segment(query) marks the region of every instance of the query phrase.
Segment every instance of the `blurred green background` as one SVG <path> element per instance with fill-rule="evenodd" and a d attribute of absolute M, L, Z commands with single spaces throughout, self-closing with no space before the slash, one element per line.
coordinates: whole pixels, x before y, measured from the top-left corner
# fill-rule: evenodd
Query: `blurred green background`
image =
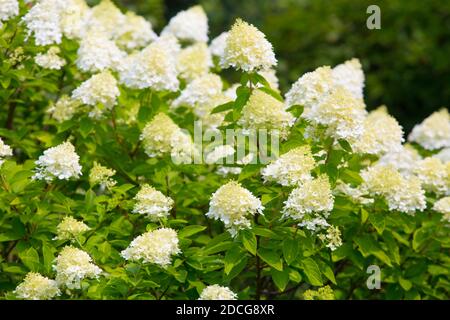
<path fill-rule="evenodd" d="M 118 5 L 134 10 L 150 19 L 156 30 L 160 30 L 169 19 L 179 11 L 200 3 L 209 16 L 210 39 L 228 29 L 236 17 L 240 17 L 260 28 L 274 46 L 279 63 L 277 70 L 282 92 L 286 92 L 292 82 L 304 73 L 322 65 L 333 65 L 338 64 L 352 57 L 357 57 L 361 60 L 366 76 L 366 102 L 369 110 L 385 103 L 391 112 L 408 131 L 432 112 L 444 106 L 448 107 L 450 99 L 450 0 L 387 0 L 383 1 L 365 0 L 283 0 L 276 1 L 262 0 L 144 0 L 115 0 Z M 381 30 L 370 30 L 366 28 L 367 6 L 375 4 L 381 8 Z"/>

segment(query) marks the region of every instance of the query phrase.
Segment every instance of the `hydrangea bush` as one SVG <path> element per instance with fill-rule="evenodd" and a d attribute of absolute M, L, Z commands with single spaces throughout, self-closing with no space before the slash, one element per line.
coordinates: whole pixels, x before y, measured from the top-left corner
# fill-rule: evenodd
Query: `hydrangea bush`
<path fill-rule="evenodd" d="M 109 0 L 90 8 L 83 0 L 0 0 L 0 104 L 3 111 L 0 115 L 0 298 L 7 299 L 448 299 L 450 288 L 450 239 L 450 114 L 444 108 L 428 117 L 406 137 L 401 126 L 382 105 L 369 113 L 364 102 L 364 72 L 356 57 L 337 66 L 323 66 L 300 76 L 287 93 L 279 92 L 275 69 L 277 62 L 272 45 L 256 27 L 239 19 L 226 31 L 210 41 L 207 16 L 199 5 L 176 14 L 158 36 L 148 21 L 132 12 L 122 12 Z M 267 133 L 273 144 L 258 138 L 257 149 L 244 142 L 244 155 L 237 150 L 239 137 L 222 139 L 230 129 L 248 138 L 254 130 Z M 379 267 L 381 286 L 370 286 L 371 268 Z M 223 70 L 228 68 L 241 77 L 239 83 L 231 83 Z M 206 134 L 195 140 L 198 122 Z"/>

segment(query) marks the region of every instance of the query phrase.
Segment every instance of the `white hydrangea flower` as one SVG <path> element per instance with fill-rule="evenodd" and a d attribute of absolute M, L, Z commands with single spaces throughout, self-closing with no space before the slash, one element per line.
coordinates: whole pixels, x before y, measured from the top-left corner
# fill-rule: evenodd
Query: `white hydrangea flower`
<path fill-rule="evenodd" d="M 326 247 L 330 248 L 331 252 L 335 250 L 342 245 L 341 233 L 338 227 L 334 226 L 330 226 L 326 229 L 326 233 L 320 234 L 319 237 L 322 241 L 326 243 Z"/>
<path fill-rule="evenodd" d="M 208 97 L 204 103 L 197 103 L 194 107 L 193 111 L 196 116 L 202 121 L 202 125 L 207 128 L 214 130 L 218 128 L 223 123 L 226 113 L 227 112 L 221 112 L 212 114 L 211 111 L 216 107 L 223 104 L 231 101 L 231 99 L 227 97 L 224 93 L 221 93 Z"/>
<path fill-rule="evenodd" d="M 440 109 L 442 110 L 433 113 L 420 124 L 415 126 L 410 134 L 408 138 L 409 141 L 418 143 L 423 147 L 428 150 L 433 150 L 440 149 L 446 147 L 450 147 L 450 115 L 447 109 Z"/>
<path fill-rule="evenodd" d="M 248 217 L 258 213 L 261 214 L 264 208 L 260 200 L 253 195 L 250 191 L 241 186 L 241 184 L 235 181 L 231 181 L 220 187 L 217 191 L 213 193 L 209 205 L 209 211 L 205 214 L 209 218 L 220 220 L 224 223 L 226 228 L 233 237 L 236 236 L 238 231 L 242 229 L 247 229 L 251 227 L 251 223 Z"/>
<path fill-rule="evenodd" d="M 53 46 L 49 48 L 47 52 L 43 54 L 39 53 L 35 58 L 35 63 L 44 68 L 56 70 L 60 70 L 66 63 L 65 59 L 60 57 L 59 55 L 60 51 L 59 47 Z"/>
<path fill-rule="evenodd" d="M 179 72 L 180 77 L 188 81 L 192 81 L 198 77 L 208 73 L 209 72 L 209 68 L 213 66 L 211 54 L 206 44 L 207 43 L 199 42 L 192 45 L 181 50 L 177 58 L 177 68 Z"/>
<path fill-rule="evenodd" d="M 294 124 L 295 119 L 293 115 L 285 110 L 283 103 L 270 95 L 256 88 L 252 93 L 242 110 L 241 117 L 237 122 L 246 129 L 267 129 L 268 131 L 277 130 L 279 131 L 280 135 L 283 139 L 288 136 L 290 127 Z"/>
<path fill-rule="evenodd" d="M 151 186 L 147 184 L 144 184 L 134 198 L 135 202 L 136 201 L 133 209 L 133 213 L 138 213 L 144 215 L 152 221 L 158 221 L 158 219 L 167 217 L 170 213 L 171 209 L 173 208 L 174 202 L 170 197 L 167 197 L 162 193 Z"/>
<path fill-rule="evenodd" d="M 433 156 L 434 157 L 440 159 L 443 163 L 447 163 L 450 162 L 450 148 L 444 148 L 438 153 Z"/>
<path fill-rule="evenodd" d="M 234 155 L 235 151 L 233 147 L 229 145 L 221 145 L 223 146 L 218 146 L 213 149 L 212 151 L 207 154 L 205 158 L 205 164 L 223 163 L 228 156 Z"/>
<path fill-rule="evenodd" d="M 0 139 L 0 166 L 3 164 L 4 160 L 3 158 L 8 156 L 12 156 L 13 154 L 12 150 L 10 146 L 5 144 L 1 138 Z"/>
<path fill-rule="evenodd" d="M 226 44 L 224 54 L 221 58 L 220 65 L 225 68 L 231 67 L 247 72 L 251 72 L 258 69 L 268 69 L 276 65 L 277 61 L 275 57 L 271 43 L 266 39 L 265 35 L 254 26 L 243 21 L 238 18 L 231 28 L 226 39 Z"/>
<path fill-rule="evenodd" d="M 66 216 L 62 221 L 62 222 L 57 225 L 57 235 L 54 240 L 72 240 L 83 233 L 90 230 L 90 228 L 84 223 L 80 221 L 78 221 L 72 217 L 70 216 Z"/>
<path fill-rule="evenodd" d="M 110 68 L 116 70 L 126 55 L 126 54 L 117 47 L 114 41 L 108 39 L 105 34 L 95 31 L 91 31 L 81 39 L 79 48 L 77 52 L 78 56 L 76 62 L 77 67 L 82 71 L 89 72 L 95 72 L 104 70 Z"/>
<path fill-rule="evenodd" d="M 179 243 L 178 237 L 176 231 L 170 228 L 162 228 L 147 232 L 135 238 L 127 248 L 121 252 L 123 258 L 130 261 L 141 261 L 144 263 L 151 263 L 156 264 L 164 268 L 171 264 L 171 256 L 181 253 L 178 243 Z"/>
<path fill-rule="evenodd" d="M 114 39 L 118 37 L 126 26 L 127 20 L 125 15 L 115 5 L 111 0 L 102 0 L 98 5 L 94 6 L 91 10 L 91 19 L 90 17 L 88 28 L 90 32 L 94 30 L 98 31 L 104 34 L 107 38 Z"/>
<path fill-rule="evenodd" d="M 426 208 L 426 202 L 425 193 L 421 186 L 420 180 L 413 176 L 403 177 L 397 169 L 391 165 L 378 165 L 369 167 L 361 172 L 361 176 L 364 182 L 361 188 L 373 196 L 379 196 L 384 197 L 391 211 L 396 211 L 394 210 L 411 214 L 418 210 L 422 210 Z"/>
<path fill-rule="evenodd" d="M 61 122 L 71 119 L 78 110 L 78 108 L 81 104 L 80 101 L 72 99 L 66 95 L 62 95 L 57 102 L 52 104 L 48 110 L 48 114 L 49 112 L 56 121 Z"/>
<path fill-rule="evenodd" d="M 223 86 L 221 78 L 217 74 L 207 73 L 195 79 L 187 85 L 185 89 L 182 91 L 180 96 L 173 101 L 172 106 L 176 107 L 181 106 L 188 106 L 193 107 L 197 104 L 205 104 L 214 96 L 219 95 L 222 91 L 222 86 Z"/>
<path fill-rule="evenodd" d="M 241 85 L 237 83 L 234 84 L 232 84 L 229 88 L 224 91 L 224 93 L 228 98 L 232 100 L 236 100 L 237 96 L 236 89 Z"/>
<path fill-rule="evenodd" d="M 53 268 L 56 272 L 56 281 L 58 285 L 67 287 L 69 289 L 81 289 L 81 281 L 86 278 L 91 278 L 89 279 L 98 278 L 103 272 L 99 267 L 92 263 L 92 259 L 88 253 L 72 246 L 65 246 L 55 260 Z"/>
<path fill-rule="evenodd" d="M 29 272 L 25 277 L 22 283 L 19 284 L 13 292 L 18 298 L 28 300 L 49 300 L 61 294 L 56 281 L 43 276 L 41 274 L 34 272 Z"/>
<path fill-rule="evenodd" d="M 396 120 L 396 119 L 389 115 L 385 107 L 381 107 L 369 113 L 369 114 L 364 121 L 364 130 L 362 136 L 355 141 L 352 141 L 352 148 L 357 152 L 378 155 L 382 155 L 386 153 L 401 151 L 403 139 L 403 130 Z"/>
<path fill-rule="evenodd" d="M 26 24 L 28 35 L 33 34 L 37 45 L 43 45 L 57 44 L 61 43 L 62 33 L 60 21 L 61 17 L 61 9 L 59 0 L 42 0 L 32 6 L 32 7 L 22 19 Z"/>
<path fill-rule="evenodd" d="M 355 140 L 360 138 L 364 130 L 364 126 L 363 125 L 366 113 L 364 102 L 353 97 L 347 90 L 342 87 L 337 87 L 328 95 L 306 114 L 305 117 L 313 123 L 327 126 L 327 134 L 337 139 Z"/>
<path fill-rule="evenodd" d="M 33 179 L 41 180 L 45 180 L 48 182 L 55 180 L 53 179 L 67 180 L 71 178 L 78 178 L 82 174 L 81 171 L 82 167 L 79 163 L 79 156 L 76 154 L 74 146 L 69 142 L 64 142 L 64 143 L 46 150 L 44 152 L 35 163 L 36 163 L 35 176 L 34 174 Z"/>
<path fill-rule="evenodd" d="M 305 73 L 293 84 L 285 96 L 286 99 L 285 104 L 287 108 L 293 105 L 302 105 L 305 109 L 305 114 L 311 109 L 317 106 L 330 92 L 333 89 L 334 85 L 332 77 L 332 69 L 328 66 L 318 68 L 312 72 Z"/>
<path fill-rule="evenodd" d="M 199 5 L 192 7 L 185 11 L 181 11 L 171 18 L 167 26 L 162 30 L 162 35 L 171 34 L 181 40 L 191 41 L 196 42 L 208 42 L 208 20 L 203 8 Z"/>
<path fill-rule="evenodd" d="M 85 104 L 93 107 L 89 115 L 91 117 L 98 118 L 108 110 L 111 110 L 117 102 L 117 98 L 120 94 L 115 77 L 108 71 L 101 71 L 103 72 L 93 75 L 92 77 L 85 81 L 77 88 L 72 93 L 72 99 L 78 100 Z"/>
<path fill-rule="evenodd" d="M 94 164 L 90 172 L 89 177 L 89 183 L 93 186 L 97 185 L 97 184 L 101 186 L 101 188 L 111 188 L 118 183 L 117 182 L 117 181 L 112 178 L 116 173 L 116 171 L 112 169 L 105 167 L 94 161 Z"/>
<path fill-rule="evenodd" d="M 65 36 L 70 39 L 82 39 L 86 34 L 88 28 L 88 24 L 90 20 L 92 12 L 87 4 L 84 0 L 63 0 L 63 10 L 61 13 L 61 17 L 60 22 L 62 31 Z"/>
<path fill-rule="evenodd" d="M 232 291 L 227 287 L 220 286 L 215 284 L 216 285 L 210 285 L 203 289 L 198 300 L 237 300 L 237 294 Z"/>
<path fill-rule="evenodd" d="M 261 170 L 261 173 L 264 181 L 274 181 L 284 186 L 291 186 L 299 184 L 303 181 L 311 179 L 311 171 L 316 165 L 315 161 L 312 154 L 309 146 L 305 145 L 293 149 L 282 155 L 277 159 Z"/>
<path fill-rule="evenodd" d="M 120 81 L 128 87 L 137 89 L 150 88 L 157 91 L 167 90 L 172 91 L 177 91 L 179 86 L 178 73 L 176 63 L 176 57 L 180 49 L 178 42 L 174 37 L 167 36 L 159 38 L 148 46 L 143 50 L 126 58 L 119 67 Z"/>
<path fill-rule="evenodd" d="M 396 168 L 402 175 L 407 176 L 412 175 L 414 170 L 418 163 L 421 158 L 420 154 L 411 146 L 406 144 L 402 146 L 399 150 L 391 151 L 382 156 L 377 163 L 381 165 L 390 165 Z"/>
<path fill-rule="evenodd" d="M 16 0 L 0 0 L 0 28 L 2 25 L 2 21 L 6 21 L 13 17 L 17 16 L 19 13 L 19 2 Z"/>
<path fill-rule="evenodd" d="M 443 214 L 442 220 L 446 221 L 446 222 L 450 223 L 450 197 L 447 196 L 447 197 L 442 198 L 435 202 L 433 208 L 433 210 L 442 214 Z"/>
<path fill-rule="evenodd" d="M 264 78 L 269 84 L 272 90 L 279 90 L 279 81 L 277 75 L 276 77 L 276 72 L 275 70 L 271 68 L 272 69 L 267 69 L 259 71 L 259 74 L 264 77 Z M 260 85 L 262 84 L 258 84 L 258 87 L 262 86 Z"/>
<path fill-rule="evenodd" d="M 129 50 L 146 47 L 150 42 L 156 40 L 158 35 L 153 31 L 151 23 L 144 18 L 130 11 L 126 13 L 125 17 L 126 19 L 125 23 L 116 41 L 119 47 L 125 48 Z"/>
<path fill-rule="evenodd" d="M 327 176 L 322 175 L 314 179 L 305 181 L 292 191 L 285 202 L 282 212 L 283 214 L 283 218 L 291 218 L 299 222 L 299 226 L 308 228 L 310 230 L 315 231 L 324 228 L 328 226 L 326 219 L 333 208 L 334 204 L 334 198 L 331 189 L 330 183 Z"/>
<path fill-rule="evenodd" d="M 353 59 L 346 61 L 342 64 L 338 65 L 332 69 L 332 75 L 335 85 L 342 86 L 348 90 L 355 98 L 359 99 L 363 99 L 363 95 L 364 83 L 365 79 L 361 64 L 359 59 L 353 58 Z"/>
<path fill-rule="evenodd" d="M 421 181 L 423 186 L 427 191 L 434 192 L 440 194 L 447 194 L 449 191 L 449 187 L 447 183 L 448 176 L 447 167 L 440 159 L 433 157 L 428 157 L 418 162 L 417 166 L 415 167 L 414 172 Z"/>
<path fill-rule="evenodd" d="M 228 32 L 222 32 L 221 34 L 212 40 L 210 45 L 209 47 L 211 54 L 220 58 L 224 56 L 225 49 L 226 45 L 226 39 L 228 35 Z"/>
<path fill-rule="evenodd" d="M 339 183 L 338 183 L 333 191 L 333 194 L 342 195 L 344 195 L 352 199 L 353 202 L 361 204 L 370 204 L 374 202 L 374 199 L 366 197 L 368 196 L 366 191 L 361 188 L 360 186 L 356 187 L 353 187 L 348 184 L 346 184 L 341 182 Z"/>

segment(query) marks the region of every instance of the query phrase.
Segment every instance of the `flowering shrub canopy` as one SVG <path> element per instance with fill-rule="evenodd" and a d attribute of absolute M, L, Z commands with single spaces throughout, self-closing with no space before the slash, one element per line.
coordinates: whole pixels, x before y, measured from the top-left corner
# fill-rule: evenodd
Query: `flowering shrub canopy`
<path fill-rule="evenodd" d="M 83 0 L 46 0 L 34 1 L 0 0 L 0 124 L 0 299 L 257 299 L 266 298 L 325 299 L 366 298 L 393 299 L 444 299 L 449 297 L 450 165 L 450 116 L 444 107 L 416 126 L 408 137 L 385 105 L 369 113 L 364 102 L 365 76 L 357 57 L 336 66 L 322 66 L 299 77 L 287 93 L 279 92 L 276 74 L 277 61 L 271 44 L 257 27 L 239 19 L 219 36 L 209 41 L 207 16 L 199 5 L 176 14 L 158 36 L 148 21 L 131 12 L 122 12 L 109 0 L 90 8 Z M 380 290 L 367 288 L 367 267 L 377 265 L 382 271 Z M 230 83 L 226 76 L 231 71 L 241 76 L 240 83 Z"/>

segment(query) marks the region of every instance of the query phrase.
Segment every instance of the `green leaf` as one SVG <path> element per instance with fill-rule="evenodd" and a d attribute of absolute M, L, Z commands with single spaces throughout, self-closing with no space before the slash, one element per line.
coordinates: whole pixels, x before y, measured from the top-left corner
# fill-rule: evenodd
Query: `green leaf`
<path fill-rule="evenodd" d="M 275 269 L 271 269 L 271 275 L 273 280 L 279 291 L 284 291 L 289 281 L 289 270 L 286 269 L 282 271 L 279 271 Z"/>
<path fill-rule="evenodd" d="M 430 229 L 426 227 L 422 227 L 418 229 L 414 232 L 414 234 L 412 244 L 412 249 L 413 247 L 414 251 L 418 251 L 421 246 L 429 239 L 430 235 Z"/>
<path fill-rule="evenodd" d="M 385 228 L 385 217 L 383 213 L 376 213 L 374 212 L 370 214 L 368 218 L 370 222 L 374 227 L 378 233 L 379 234 L 381 235 L 383 232 Z"/>
<path fill-rule="evenodd" d="M 287 110 L 287 111 L 292 113 L 296 118 L 300 117 L 304 110 L 304 107 L 300 105 L 291 105 Z"/>
<path fill-rule="evenodd" d="M 373 255 L 385 263 L 390 266 L 392 266 L 390 258 L 388 257 L 375 240 L 371 235 L 365 235 L 363 236 L 355 239 L 356 244 L 359 246 L 359 249 L 363 256 L 366 257 L 370 255 Z"/>
<path fill-rule="evenodd" d="M 53 259 L 54 261 L 54 256 L 52 248 L 48 245 L 44 243 L 42 247 L 43 259 L 45 272 L 48 273 L 50 273 L 52 269 Z"/>
<path fill-rule="evenodd" d="M 227 276 L 231 271 L 240 261 L 246 255 L 243 255 L 241 250 L 240 250 L 239 246 L 234 246 L 226 252 L 224 259 L 224 265 L 225 263 L 224 271 Z"/>
<path fill-rule="evenodd" d="M 234 101 L 232 101 L 220 105 L 214 108 L 211 112 L 211 114 L 214 114 L 222 112 L 233 109 L 235 104 L 234 105 Z"/>
<path fill-rule="evenodd" d="M 334 273 L 330 266 L 326 263 L 322 261 L 319 261 L 319 264 L 320 270 L 324 276 L 334 284 L 336 285 L 337 284 Z"/>
<path fill-rule="evenodd" d="M 242 241 L 243 245 L 251 254 L 256 255 L 257 249 L 257 245 L 256 236 L 249 230 L 244 230 L 240 233 L 242 233 Z"/>
<path fill-rule="evenodd" d="M 354 152 L 353 151 L 351 146 L 348 141 L 347 141 L 343 139 L 339 139 L 338 142 L 341 147 L 346 151 L 350 153 Z"/>
<path fill-rule="evenodd" d="M 185 227 L 177 233 L 180 238 L 185 238 L 193 235 L 197 233 L 201 232 L 207 228 L 205 226 L 195 225 L 191 225 Z"/>
<path fill-rule="evenodd" d="M 91 133 L 94 127 L 94 124 L 91 119 L 85 117 L 81 119 L 80 124 L 80 134 L 85 138 Z"/>
<path fill-rule="evenodd" d="M 274 232 L 272 230 L 260 227 L 254 227 L 253 230 L 253 232 L 257 235 L 268 238 L 275 239 L 283 239 L 283 237 L 279 235 L 278 235 Z"/>
<path fill-rule="evenodd" d="M 40 264 L 38 252 L 33 248 L 31 247 L 19 253 L 19 256 L 22 261 L 27 268 L 32 271 L 38 272 L 39 270 Z"/>
<path fill-rule="evenodd" d="M 283 99 L 281 95 L 276 91 L 270 88 L 266 87 L 260 87 L 256 90 L 259 90 L 271 96 L 277 100 L 281 102 L 283 102 Z"/>
<path fill-rule="evenodd" d="M 363 208 L 360 209 L 361 219 L 361 223 L 364 224 L 367 220 L 369 216 L 369 213 Z"/>
<path fill-rule="evenodd" d="M 301 261 L 301 266 L 310 284 L 314 286 L 321 286 L 324 284 L 323 283 L 320 270 L 316 262 L 311 258 L 306 258 Z"/>
<path fill-rule="evenodd" d="M 282 271 L 283 269 L 283 264 L 282 260 L 279 255 L 275 252 L 271 250 L 265 249 L 262 249 L 258 250 L 258 256 L 271 267 L 277 269 L 275 270 Z"/>
<path fill-rule="evenodd" d="M 288 265 L 295 261 L 299 253 L 299 244 L 297 240 L 293 239 L 285 239 L 282 244 L 282 250 L 284 258 Z"/>
<path fill-rule="evenodd" d="M 411 281 L 408 280 L 403 278 L 399 278 L 399 283 L 401 286 L 405 291 L 409 291 L 412 287 L 412 285 Z"/>

